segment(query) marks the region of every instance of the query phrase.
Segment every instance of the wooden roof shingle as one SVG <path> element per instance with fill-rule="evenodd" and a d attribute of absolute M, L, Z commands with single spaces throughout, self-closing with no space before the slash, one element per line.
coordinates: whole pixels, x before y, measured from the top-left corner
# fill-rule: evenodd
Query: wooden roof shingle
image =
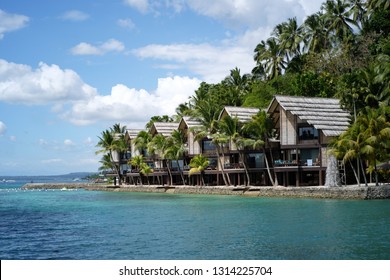
<path fill-rule="evenodd" d="M 307 97 L 287 96 L 277 95 L 271 102 L 267 112 L 271 114 L 275 111 L 278 103 L 285 111 L 289 111 L 303 121 L 305 121 L 309 124 L 314 126 L 317 129 L 322 130 L 325 136 L 337 136 L 339 135 L 348 129 L 350 122 L 350 114 L 341 107 L 338 99 L 328 98 L 313 98 Z"/>
<path fill-rule="evenodd" d="M 229 106 L 225 106 L 221 113 L 220 114 L 219 118 L 221 119 L 226 114 L 231 116 L 232 117 L 237 117 L 239 122 L 243 123 L 248 122 L 252 119 L 253 116 L 257 114 L 260 110 L 261 109 L 249 107 L 239 107 Z"/>
<path fill-rule="evenodd" d="M 178 126 L 179 124 L 175 122 L 154 122 L 150 130 L 151 134 L 153 135 L 157 134 L 161 134 L 166 137 L 171 136 L 173 130 L 178 129 Z"/>

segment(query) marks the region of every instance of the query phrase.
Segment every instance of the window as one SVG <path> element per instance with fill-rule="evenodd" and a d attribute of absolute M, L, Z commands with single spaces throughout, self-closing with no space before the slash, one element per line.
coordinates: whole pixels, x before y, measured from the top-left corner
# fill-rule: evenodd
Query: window
<path fill-rule="evenodd" d="M 203 151 L 211 151 L 215 150 L 215 146 L 212 142 L 212 140 L 203 140 L 202 143 L 202 147 Z"/>
<path fill-rule="evenodd" d="M 312 127 L 299 127 L 299 132 L 298 130 L 299 136 L 299 140 L 309 140 L 318 139 L 318 131 L 316 128 Z"/>
<path fill-rule="evenodd" d="M 265 167 L 264 162 L 264 155 L 261 153 L 249 153 L 247 159 L 248 167 L 251 168 L 263 168 Z"/>

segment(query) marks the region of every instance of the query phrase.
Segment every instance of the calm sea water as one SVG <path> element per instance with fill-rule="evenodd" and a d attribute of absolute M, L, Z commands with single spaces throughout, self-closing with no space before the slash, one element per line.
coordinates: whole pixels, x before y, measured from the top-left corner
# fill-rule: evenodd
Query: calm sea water
<path fill-rule="evenodd" d="M 390 259 L 390 200 L 368 201 L 357 201 L 301 199 L 251 198 L 228 196 L 208 196 L 129 193 L 97 192 L 80 190 L 74 191 L 24 191 L 19 188 L 24 182 L 17 182 L 0 183 L 0 259 L 192 259 L 377 259 Z"/>

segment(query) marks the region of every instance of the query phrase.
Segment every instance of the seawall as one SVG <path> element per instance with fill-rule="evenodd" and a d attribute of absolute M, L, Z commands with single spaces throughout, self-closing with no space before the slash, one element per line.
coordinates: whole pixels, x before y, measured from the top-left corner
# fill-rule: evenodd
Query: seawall
<path fill-rule="evenodd" d="M 217 195 L 233 195 L 257 197 L 278 197 L 301 198 L 334 199 L 359 199 L 363 200 L 382 199 L 390 199 L 390 185 L 372 186 L 364 187 L 366 186 L 326 187 L 321 186 L 311 187 L 235 187 L 215 186 L 211 187 L 185 186 L 176 186 L 172 187 L 166 186 L 132 186 L 126 185 L 119 187 L 108 185 L 89 183 L 35 183 L 30 183 L 23 186 L 23 189 L 83 189 L 91 191 L 135 192 L 161 193 L 182 194 Z"/>

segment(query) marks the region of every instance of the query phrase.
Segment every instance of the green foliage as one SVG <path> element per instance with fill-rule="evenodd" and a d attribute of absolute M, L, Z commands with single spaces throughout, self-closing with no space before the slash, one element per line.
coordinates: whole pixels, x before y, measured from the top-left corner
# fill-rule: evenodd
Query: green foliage
<path fill-rule="evenodd" d="M 192 158 L 189 164 L 189 165 L 191 168 L 189 172 L 189 175 L 191 175 L 194 173 L 202 172 L 208 167 L 209 163 L 208 159 L 201 154 L 199 154 Z"/>

